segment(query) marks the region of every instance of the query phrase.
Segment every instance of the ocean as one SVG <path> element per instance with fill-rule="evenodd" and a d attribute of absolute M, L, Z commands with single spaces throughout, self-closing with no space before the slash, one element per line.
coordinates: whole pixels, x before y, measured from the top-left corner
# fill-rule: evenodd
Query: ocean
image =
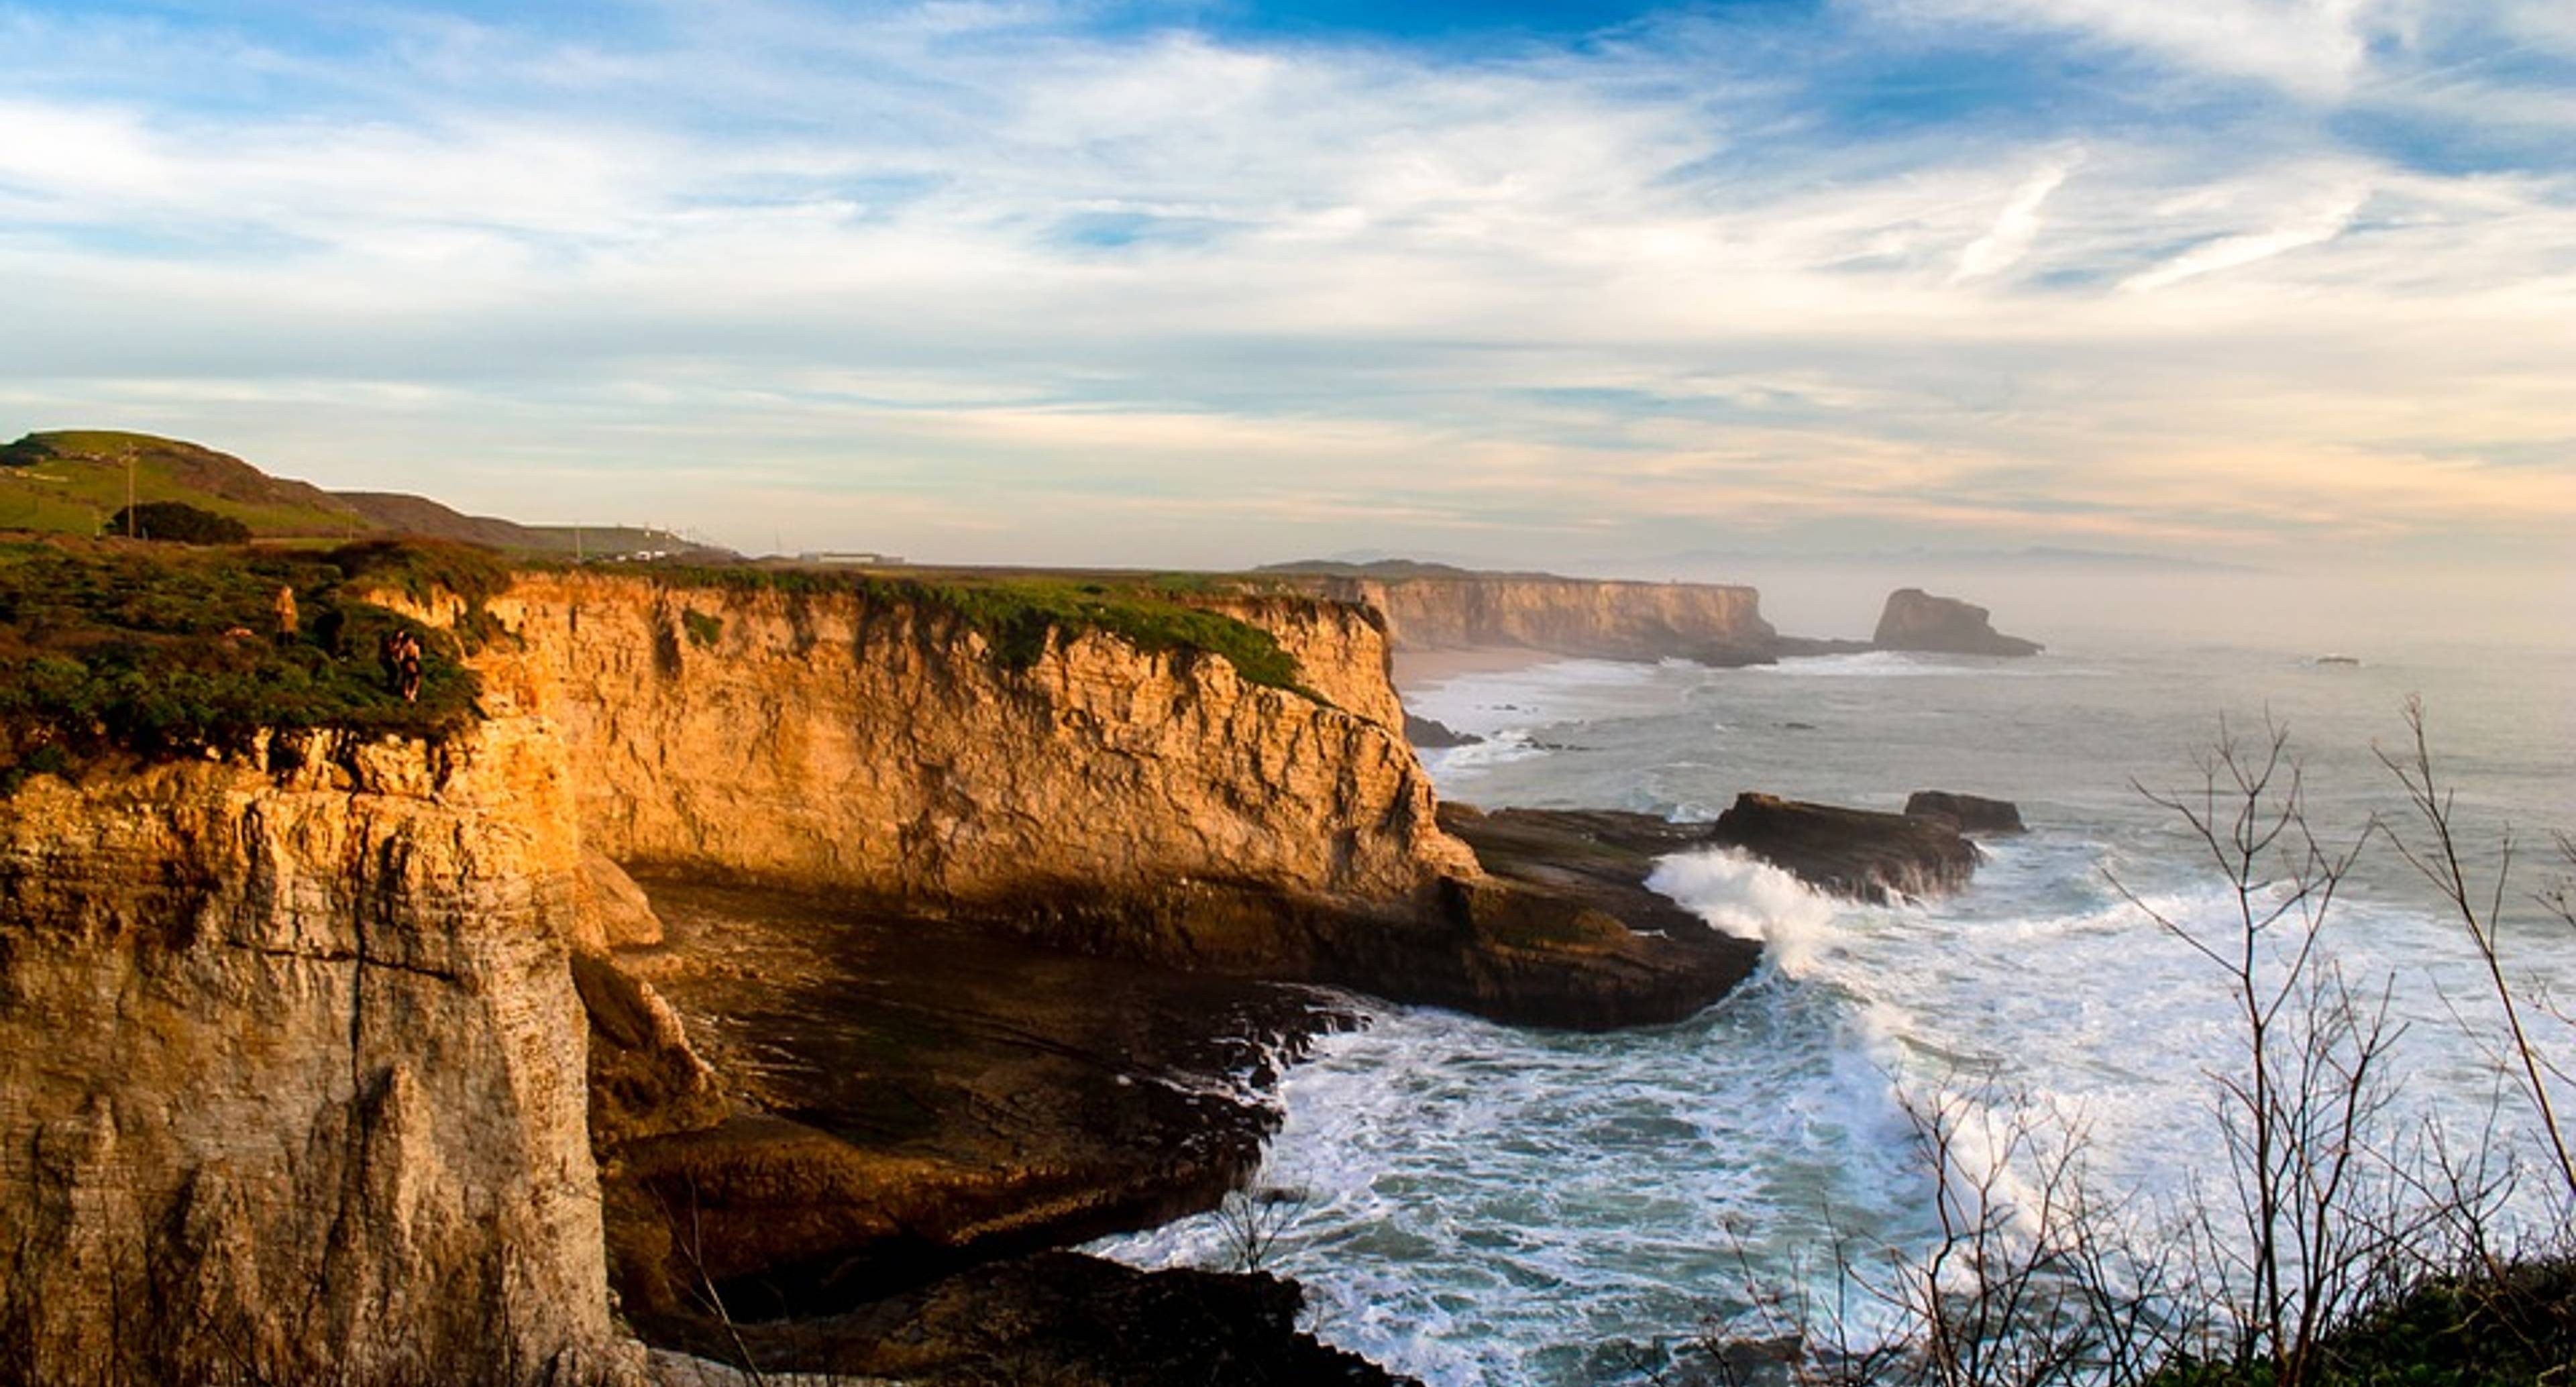
<path fill-rule="evenodd" d="M 1868 652 L 1743 669 L 1573 661 L 1407 679 L 1408 707 L 1487 741 L 1424 757 L 1444 798 L 1482 805 L 1622 809 L 1687 821 L 1713 819 L 1743 789 L 1892 811 L 1915 789 L 1957 790 L 2016 801 L 2031 831 L 1995 839 L 1970 889 L 1939 901 L 1872 907 L 1821 898 L 1772 868 L 1715 850 L 1665 859 L 1654 884 L 1721 928 L 1769 944 L 1757 979 L 1690 1022 L 1598 1036 L 1515 1030 L 1440 1011 L 1364 1002 L 1365 1028 L 1326 1039 L 1280 1086 L 1284 1120 L 1260 1179 L 1298 1195 L 1268 1266 L 1305 1282 L 1319 1335 L 1440 1387 L 1641 1383 L 1706 1322 L 1742 1313 L 1753 1291 L 1833 1293 L 1836 1248 L 1913 1255 L 1932 1245 L 1938 1185 L 1907 1109 L 1939 1103 L 1976 1131 L 2081 1132 L 2089 1187 L 2148 1218 L 2226 1174 L 2215 1079 L 2240 1052 L 2224 975 L 2140 906 L 2194 929 L 2224 930 L 2234 898 L 2155 792 L 2199 792 L 2202 764 L 2224 730 L 2260 749 L 2267 725 L 2286 728 L 2318 837 L 2348 847 L 2375 815 L 2411 833 L 2401 787 L 2373 752 L 2406 746 L 2405 701 L 2419 696 L 2477 880 L 2491 879 L 2509 827 L 2516 844 L 2503 939 L 2516 980 L 2576 999 L 2576 935 L 2532 898 L 2567 867 L 2549 833 L 2576 828 L 2576 649 L 2458 645 L 2340 665 L 2299 650 L 2125 638 L 2020 661 Z M 2356 987 L 2388 995 L 2397 1021 L 2391 1132 L 2428 1120 L 2527 1160 L 2538 1155 L 2487 1039 L 2493 1018 L 2476 953 L 2386 841 L 2373 841 L 2331 907 L 2319 944 Z M 1222 1265 L 1222 1228 L 1202 1217 L 1096 1246 L 1138 1265 Z M 1993 1161 L 2000 1189 L 2038 1178 L 2026 1152 L 1977 1151 L 1962 1162 Z M 2576 1027 L 2542 1016 L 2539 1035 L 2576 1063 Z M 2537 1179 L 2516 1207 L 2545 1217 Z"/>

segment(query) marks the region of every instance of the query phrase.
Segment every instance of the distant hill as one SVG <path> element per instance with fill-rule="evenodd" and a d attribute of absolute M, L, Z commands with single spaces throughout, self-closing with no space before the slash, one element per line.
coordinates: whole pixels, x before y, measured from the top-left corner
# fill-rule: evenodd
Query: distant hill
<path fill-rule="evenodd" d="M 193 444 L 149 435 L 108 431 L 35 432 L 0 448 L 0 528 L 96 535 L 107 518 L 126 505 L 129 477 L 137 501 L 179 501 L 243 522 L 257 535 L 276 537 L 351 537 L 378 529 L 349 504 L 310 484 L 272 477 L 237 457 Z"/>
<path fill-rule="evenodd" d="M 32 433 L 0 448 L 0 529 L 93 535 L 126 503 L 129 474 L 137 501 L 178 501 L 241 521 L 259 538 L 345 538 L 398 533 L 461 541 L 521 554 L 608 557 L 648 554 L 711 561 L 739 559 L 732 551 L 696 544 L 668 532 L 636 526 L 534 526 L 496 517 L 468 515 L 431 499 L 403 493 L 325 490 L 305 482 L 274 477 L 237 457 L 195 444 L 140 433 L 83 430 Z"/>

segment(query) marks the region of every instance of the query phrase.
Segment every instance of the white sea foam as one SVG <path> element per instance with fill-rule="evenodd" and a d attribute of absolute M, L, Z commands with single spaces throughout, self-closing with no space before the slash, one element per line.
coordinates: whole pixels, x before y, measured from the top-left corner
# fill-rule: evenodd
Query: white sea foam
<path fill-rule="evenodd" d="M 1808 888 L 1791 874 L 1734 848 L 1672 855 L 1659 861 L 1645 885 L 1670 897 L 1722 932 L 1767 944 L 1775 965 L 1793 974 L 1803 973 L 1812 963 L 1817 949 L 1827 943 L 1836 911 L 1835 903 Z"/>

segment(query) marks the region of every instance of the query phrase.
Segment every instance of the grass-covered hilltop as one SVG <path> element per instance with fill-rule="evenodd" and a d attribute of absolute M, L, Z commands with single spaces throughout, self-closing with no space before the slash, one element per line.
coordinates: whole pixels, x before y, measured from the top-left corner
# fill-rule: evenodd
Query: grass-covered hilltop
<path fill-rule="evenodd" d="M 85 537 L 124 532 L 120 515 L 129 504 L 178 503 L 240 523 L 257 539 L 347 540 L 397 533 L 472 543 L 515 554 L 619 556 L 643 553 L 718 558 L 731 556 L 645 526 L 541 526 L 465 514 L 427 498 L 399 493 L 326 490 L 308 483 L 272 476 L 238 457 L 189 442 L 140 433 L 108 430 L 35 431 L 0 447 L 0 530 Z"/>

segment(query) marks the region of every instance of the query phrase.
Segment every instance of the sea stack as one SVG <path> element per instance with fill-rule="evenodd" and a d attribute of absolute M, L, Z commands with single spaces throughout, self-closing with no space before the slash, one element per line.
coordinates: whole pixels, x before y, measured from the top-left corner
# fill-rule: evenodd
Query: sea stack
<path fill-rule="evenodd" d="M 1882 650 L 2020 657 L 2033 655 L 2044 649 L 2039 643 L 1998 633 L 1991 627 L 1988 609 L 1955 599 L 1928 594 L 1918 588 L 1903 588 L 1889 595 L 1871 643 Z"/>

